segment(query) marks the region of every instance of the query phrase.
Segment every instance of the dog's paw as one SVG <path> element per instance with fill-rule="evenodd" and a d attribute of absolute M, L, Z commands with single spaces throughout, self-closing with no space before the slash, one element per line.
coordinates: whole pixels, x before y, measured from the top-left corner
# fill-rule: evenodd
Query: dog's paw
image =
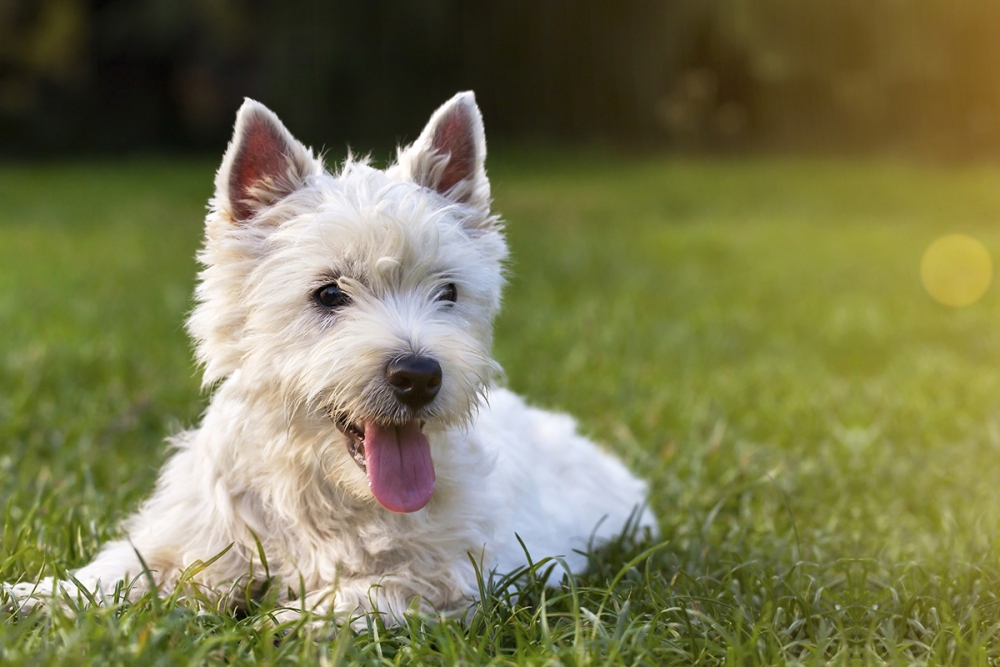
<path fill-rule="evenodd" d="M 0 582 L 0 614 L 7 615 L 19 610 L 18 597 L 13 585 L 4 582 Z"/>
<path fill-rule="evenodd" d="M 69 600 L 80 599 L 86 601 L 86 597 L 74 582 L 47 578 L 37 582 L 23 582 L 15 584 L 0 584 L 0 609 L 7 614 L 16 613 L 22 616 L 27 616 L 36 609 L 43 609 L 48 606 L 55 605 L 67 609 Z"/>
<path fill-rule="evenodd" d="M 305 610 L 300 607 L 288 606 L 276 609 L 269 614 L 272 624 L 277 628 L 281 628 L 293 632 L 299 632 L 305 629 L 317 637 L 323 637 L 327 639 L 333 639 L 344 625 L 348 625 L 357 633 L 365 633 L 368 629 L 370 623 L 369 614 L 357 608 L 352 612 L 340 612 L 327 608 L 320 608 L 309 610 Z M 294 605 L 295 601 L 288 604 Z"/>
<path fill-rule="evenodd" d="M 23 582 L 15 584 L 0 583 L 0 609 L 6 614 L 16 613 L 22 616 L 27 616 L 35 609 L 45 604 L 46 600 L 51 599 L 53 592 L 53 587 L 49 581 L 45 580 L 39 582 Z"/>
<path fill-rule="evenodd" d="M 270 614 L 274 625 L 292 628 L 307 628 L 316 633 L 336 633 L 341 626 L 350 625 L 357 633 L 366 631 L 368 623 L 367 614 L 369 613 L 359 602 L 330 589 L 323 589 L 306 594 L 305 599 L 293 599 L 285 601 L 284 605 L 273 610 Z"/>
<path fill-rule="evenodd" d="M 334 599 L 329 593 L 322 594 L 315 592 L 307 595 L 304 600 L 300 599 L 286 600 L 283 605 L 276 608 L 269 614 L 275 626 L 308 626 L 315 629 L 327 625 L 331 622 L 332 603 Z M 339 619 L 334 622 L 339 625 L 341 621 Z"/>

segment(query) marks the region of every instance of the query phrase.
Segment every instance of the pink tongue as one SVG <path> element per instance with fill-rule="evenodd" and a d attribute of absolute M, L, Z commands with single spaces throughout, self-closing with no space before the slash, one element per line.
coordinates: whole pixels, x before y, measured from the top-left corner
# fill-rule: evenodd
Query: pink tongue
<path fill-rule="evenodd" d="M 370 489 L 378 502 L 390 511 L 400 513 L 418 511 L 430 501 L 435 485 L 435 474 L 428 440 L 420 430 L 419 423 L 415 420 L 399 426 L 383 426 L 367 420 L 364 424 L 364 441 L 366 466 Z"/>

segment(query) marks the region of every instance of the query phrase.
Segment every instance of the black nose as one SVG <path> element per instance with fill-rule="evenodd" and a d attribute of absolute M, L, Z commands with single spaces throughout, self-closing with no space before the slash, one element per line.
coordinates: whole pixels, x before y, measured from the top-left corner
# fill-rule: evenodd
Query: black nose
<path fill-rule="evenodd" d="M 411 355 L 396 359 L 389 363 L 386 369 L 386 379 L 399 400 L 414 409 L 425 406 L 433 400 L 439 391 L 442 380 L 442 370 L 440 364 L 432 358 Z"/>

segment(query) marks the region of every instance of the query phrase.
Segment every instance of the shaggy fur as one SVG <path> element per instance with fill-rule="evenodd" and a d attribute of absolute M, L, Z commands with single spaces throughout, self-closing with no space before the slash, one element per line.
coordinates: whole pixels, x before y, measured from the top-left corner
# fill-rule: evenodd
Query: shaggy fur
<path fill-rule="evenodd" d="M 655 531 L 654 517 L 644 506 L 647 488 L 614 458 L 578 434 L 572 418 L 536 409 L 493 383 L 500 369 L 491 356 L 492 321 L 499 307 L 507 249 L 498 218 L 491 212 L 481 115 L 471 93 L 461 93 L 439 108 L 415 144 L 400 150 L 397 163 L 383 172 L 351 157 L 332 175 L 265 107 L 248 99 L 239 111 L 233 137 L 218 173 L 200 261 L 204 265 L 188 325 L 213 398 L 200 426 L 171 439 L 175 451 L 161 473 L 154 493 L 126 523 L 127 539 L 108 544 L 74 577 L 91 590 L 109 590 L 124 579 L 135 598 L 153 582 L 161 592 L 171 590 L 186 567 L 231 548 L 196 578 L 207 589 L 223 592 L 250 572 L 261 573 L 256 538 L 283 590 L 307 593 L 286 605 L 350 618 L 375 610 L 397 623 L 414 601 L 427 612 L 465 610 L 478 592 L 471 554 L 486 571 L 509 572 L 528 563 L 518 535 L 534 559 L 561 555 L 575 572 L 585 568 L 583 549 L 619 534 L 634 514 L 640 527 Z M 395 394 L 387 366 L 407 355 L 438 362 L 441 386 L 425 405 L 408 405 Z M 23 610 L 56 592 L 76 592 L 68 583 L 48 580 L 7 587 Z M 373 472 L 373 451 L 397 452 L 401 468 Z M 316 296 L 331 284 L 338 301 L 331 307 Z"/>

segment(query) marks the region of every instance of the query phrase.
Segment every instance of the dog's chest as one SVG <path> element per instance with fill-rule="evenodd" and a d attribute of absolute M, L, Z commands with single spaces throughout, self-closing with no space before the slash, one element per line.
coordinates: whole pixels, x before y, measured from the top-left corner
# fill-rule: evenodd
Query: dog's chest
<path fill-rule="evenodd" d="M 380 508 L 346 503 L 331 512 L 311 512 L 294 520 L 272 517 L 270 529 L 272 539 L 267 552 L 274 552 L 274 560 L 281 560 L 288 575 L 328 580 L 332 576 L 370 576 L 438 574 L 443 570 L 469 565 L 469 554 L 482 559 L 492 537 L 488 527 L 466 517 L 457 522 L 452 512 L 431 506 L 421 512 L 409 514 L 392 514 Z"/>

